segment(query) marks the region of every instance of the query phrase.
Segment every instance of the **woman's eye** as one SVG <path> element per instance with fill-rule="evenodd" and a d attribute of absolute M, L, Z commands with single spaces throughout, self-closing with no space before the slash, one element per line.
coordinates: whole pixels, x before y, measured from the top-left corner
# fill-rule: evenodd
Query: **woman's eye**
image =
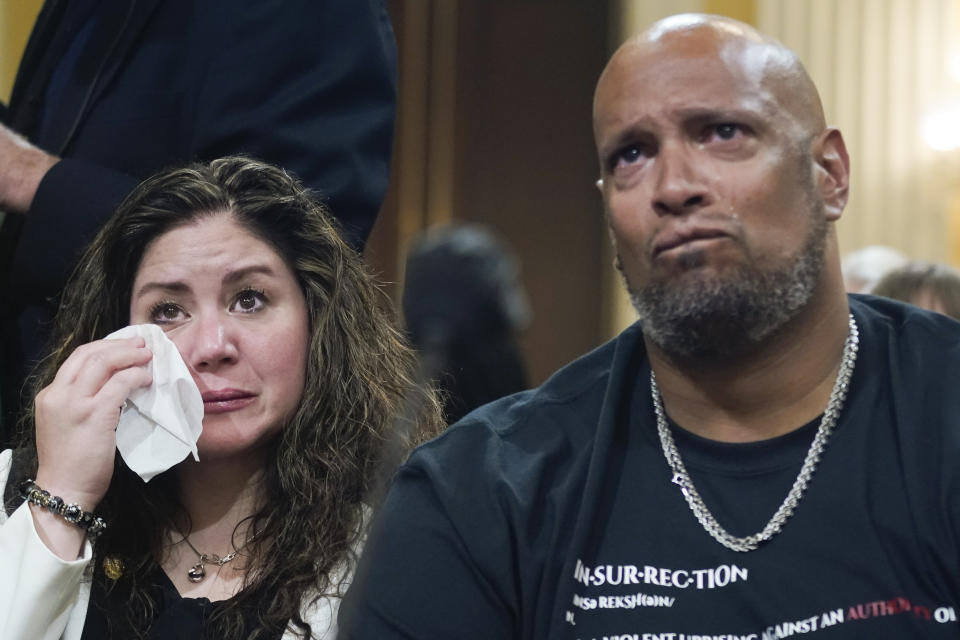
<path fill-rule="evenodd" d="M 236 298 L 231 310 L 242 313 L 250 313 L 255 312 L 261 309 L 265 302 L 265 297 L 264 292 L 252 289 L 246 289 L 237 294 Z"/>
<path fill-rule="evenodd" d="M 155 324 L 164 324 L 178 321 L 183 315 L 183 311 L 180 306 L 172 302 L 160 302 L 151 309 L 150 316 L 151 322 Z"/>

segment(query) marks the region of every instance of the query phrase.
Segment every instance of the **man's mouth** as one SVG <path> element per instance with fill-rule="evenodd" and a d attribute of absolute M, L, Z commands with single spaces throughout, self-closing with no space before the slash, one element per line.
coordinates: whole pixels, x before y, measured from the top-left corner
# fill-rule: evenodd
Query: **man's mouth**
<path fill-rule="evenodd" d="M 702 241 L 716 240 L 730 237 L 727 233 L 719 229 L 712 228 L 700 227 L 666 232 L 661 234 L 655 243 L 653 254 L 655 258 L 665 253 L 681 247 Z"/>

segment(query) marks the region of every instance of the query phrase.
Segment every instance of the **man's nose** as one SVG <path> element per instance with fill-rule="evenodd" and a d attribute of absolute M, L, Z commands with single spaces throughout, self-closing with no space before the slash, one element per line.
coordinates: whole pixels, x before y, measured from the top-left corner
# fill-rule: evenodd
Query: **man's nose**
<path fill-rule="evenodd" d="M 195 314 L 192 324 L 186 327 L 187 331 L 180 333 L 174 341 L 189 366 L 196 371 L 208 371 L 237 360 L 238 351 L 229 319 L 218 313 Z"/>
<path fill-rule="evenodd" d="M 654 160 L 656 173 L 653 197 L 653 206 L 659 215 L 683 215 L 709 203 L 709 196 L 706 183 L 697 165 L 693 150 L 679 142 L 673 142 L 663 145 Z"/>

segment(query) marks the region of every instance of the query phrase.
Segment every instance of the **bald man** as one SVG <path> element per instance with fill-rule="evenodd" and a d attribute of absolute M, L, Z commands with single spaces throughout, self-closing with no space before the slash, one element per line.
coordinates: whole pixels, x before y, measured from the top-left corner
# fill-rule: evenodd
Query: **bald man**
<path fill-rule="evenodd" d="M 841 275 L 835 226 L 848 200 L 849 162 L 841 133 L 827 125 L 815 88 L 794 53 L 746 25 L 716 16 L 681 15 L 659 22 L 618 49 L 598 81 L 593 108 L 601 187 L 618 264 L 641 320 L 616 339 L 562 369 L 540 388 L 487 405 L 414 453 L 395 478 L 343 612 L 344 637 L 363 639 L 769 640 L 799 635 L 821 638 L 958 638 L 960 632 L 960 393 L 930 381 L 960 380 L 960 325 L 946 318 L 876 298 L 846 296 Z"/>

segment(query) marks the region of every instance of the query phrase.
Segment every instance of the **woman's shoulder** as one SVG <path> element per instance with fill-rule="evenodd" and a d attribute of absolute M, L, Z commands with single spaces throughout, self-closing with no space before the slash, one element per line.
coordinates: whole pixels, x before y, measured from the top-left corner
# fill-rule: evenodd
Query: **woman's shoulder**
<path fill-rule="evenodd" d="M 33 477 L 33 471 L 35 467 L 35 452 L 30 448 L 17 448 L 0 451 L 0 496 L 2 496 L 3 505 L 2 514 L 0 514 L 1 523 L 24 501 L 19 494 L 18 488 L 21 481 L 29 477 Z"/>
<path fill-rule="evenodd" d="M 6 486 L 12 464 L 12 449 L 5 449 L 0 454 L 0 495 L 6 495 Z M 3 523 L 7 517 L 7 509 L 0 509 L 0 523 Z M 6 499 L 4 499 L 4 507 L 6 507 Z"/>

